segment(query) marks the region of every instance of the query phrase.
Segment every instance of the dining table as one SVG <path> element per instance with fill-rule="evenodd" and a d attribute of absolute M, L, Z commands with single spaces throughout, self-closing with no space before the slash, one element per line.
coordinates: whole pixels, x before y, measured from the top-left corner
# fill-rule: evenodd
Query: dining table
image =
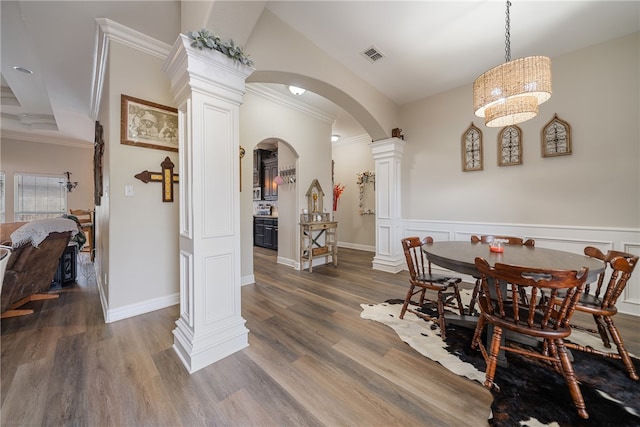
<path fill-rule="evenodd" d="M 488 243 L 475 243 L 468 241 L 443 241 L 423 245 L 423 250 L 431 263 L 449 270 L 476 277 L 480 275 L 475 266 L 475 257 L 482 257 L 493 267 L 496 263 L 500 263 L 538 268 L 579 271 L 583 267 L 589 268 L 587 283 L 595 281 L 598 275 L 603 272 L 605 267 L 604 263 L 600 260 L 583 255 L 560 250 L 531 246 L 506 244 L 502 246 L 503 252 L 492 252 Z"/>
<path fill-rule="evenodd" d="M 442 241 L 423 245 L 422 249 L 430 263 L 452 271 L 476 277 L 480 276 L 475 265 L 475 259 L 482 256 L 492 267 L 497 263 L 516 265 L 538 268 L 564 270 L 580 270 L 583 266 L 589 269 L 586 283 L 591 283 L 597 280 L 598 275 L 604 271 L 606 265 L 600 260 L 583 255 L 560 250 L 531 246 L 502 244 L 502 252 L 492 252 L 488 243 L 465 241 Z M 447 313 L 446 318 L 448 323 L 457 324 L 464 327 L 476 328 L 478 316 Z M 498 359 L 499 365 L 506 365 L 506 359 L 501 349 Z M 488 333 L 492 334 L 491 327 Z M 505 340 L 505 334 L 501 339 Z"/>

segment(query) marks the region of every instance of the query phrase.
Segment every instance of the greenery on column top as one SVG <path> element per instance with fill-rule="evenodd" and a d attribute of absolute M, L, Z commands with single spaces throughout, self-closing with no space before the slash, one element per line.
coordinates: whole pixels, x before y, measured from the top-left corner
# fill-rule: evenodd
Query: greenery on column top
<path fill-rule="evenodd" d="M 221 37 L 205 29 L 198 31 L 187 32 L 187 36 L 192 40 L 191 46 L 196 47 L 202 50 L 205 48 L 218 51 L 224 54 L 230 58 L 250 67 L 253 67 L 253 62 L 243 50 L 242 47 L 235 45 L 234 41 L 231 39 L 227 41 L 222 41 Z"/>

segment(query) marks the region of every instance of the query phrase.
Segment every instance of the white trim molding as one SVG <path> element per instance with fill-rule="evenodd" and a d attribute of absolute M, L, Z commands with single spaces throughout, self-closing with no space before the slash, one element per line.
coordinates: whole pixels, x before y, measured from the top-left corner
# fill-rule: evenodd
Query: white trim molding
<path fill-rule="evenodd" d="M 96 35 L 95 39 L 93 73 L 90 107 L 90 116 L 94 121 L 98 117 L 99 109 L 103 86 L 110 41 L 114 41 L 160 59 L 165 60 L 173 47 L 169 44 L 162 42 L 147 35 L 118 23 L 107 18 L 96 18 Z"/>

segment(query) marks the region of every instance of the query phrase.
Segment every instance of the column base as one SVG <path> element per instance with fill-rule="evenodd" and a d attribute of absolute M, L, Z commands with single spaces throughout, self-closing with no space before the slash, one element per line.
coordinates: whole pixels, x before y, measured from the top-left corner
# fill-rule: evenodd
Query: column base
<path fill-rule="evenodd" d="M 397 273 L 405 269 L 406 263 L 404 256 L 400 257 L 384 257 L 376 255 L 373 260 L 372 265 L 372 269 L 377 270 L 393 273 Z"/>
<path fill-rule="evenodd" d="M 173 330 L 174 338 L 174 343 L 173 348 L 186 369 L 191 374 L 248 346 L 248 336 L 249 330 L 244 326 L 245 320 L 241 318 L 233 325 L 226 325 L 208 333 L 200 334 L 196 337 L 186 323 L 180 319 L 176 322 L 177 327 Z"/>

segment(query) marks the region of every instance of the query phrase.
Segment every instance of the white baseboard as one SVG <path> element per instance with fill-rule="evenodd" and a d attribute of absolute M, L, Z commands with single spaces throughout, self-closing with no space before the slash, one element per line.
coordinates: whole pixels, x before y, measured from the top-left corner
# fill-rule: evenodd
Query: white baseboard
<path fill-rule="evenodd" d="M 133 304 L 115 309 L 106 309 L 105 322 L 110 323 L 150 312 L 179 304 L 180 300 L 179 295 L 179 291 L 170 295 L 144 301 L 139 303 Z M 103 301 L 103 307 L 105 306 Z"/>
<path fill-rule="evenodd" d="M 341 247 L 351 249 L 366 251 L 375 253 L 376 249 L 375 250 L 375 245 L 371 246 L 372 245 L 365 245 L 346 242 L 342 242 L 338 241 L 338 247 L 341 248 Z"/>
<path fill-rule="evenodd" d="M 243 276 L 241 278 L 241 286 L 243 286 L 256 283 L 255 282 L 255 275 L 253 274 L 249 274 L 251 275 Z"/>

